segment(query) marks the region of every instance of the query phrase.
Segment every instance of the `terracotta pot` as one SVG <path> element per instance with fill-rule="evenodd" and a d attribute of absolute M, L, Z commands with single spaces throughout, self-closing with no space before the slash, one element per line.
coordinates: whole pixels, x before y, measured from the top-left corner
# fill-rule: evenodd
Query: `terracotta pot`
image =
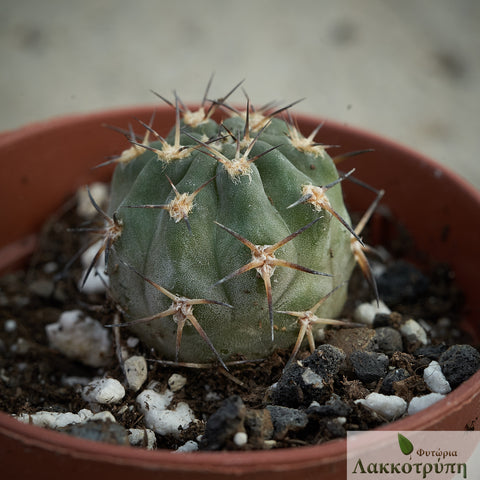
<path fill-rule="evenodd" d="M 92 477 L 159 479 L 217 479 L 235 476 L 251 480 L 263 478 L 288 479 L 346 479 L 346 440 L 336 440 L 319 446 L 267 451 L 174 454 L 168 451 L 149 451 L 92 442 L 18 422 L 6 414 L 0 413 L 0 462 L 5 478 L 58 478 L 66 474 L 71 480 Z M 17 267 L 33 249 L 37 232 L 45 219 L 81 185 L 96 179 L 106 180 L 112 172 L 109 168 L 90 170 L 107 156 L 119 152 L 119 134 L 101 127 L 105 123 L 125 128 L 136 117 L 148 122 L 153 107 L 139 107 L 64 118 L 36 124 L 0 135 L 0 200 L 2 221 L 0 225 L 0 272 Z M 375 152 L 345 162 L 344 170 L 356 165 L 358 177 L 372 185 L 387 190 L 383 202 L 412 235 L 419 250 L 427 251 L 434 259 L 448 262 L 454 269 L 457 281 L 466 296 L 465 326 L 476 339 L 480 334 L 479 312 L 480 300 L 477 284 L 480 269 L 475 222 L 480 216 L 480 194 L 467 183 L 442 167 L 412 151 L 370 134 L 327 121 L 321 130 L 321 142 L 343 146 L 339 153 L 373 147 Z M 480 405 L 480 371 L 443 400 L 423 412 L 390 424 L 387 428 L 393 430 L 460 430 L 479 427 Z M 365 209 L 372 199 L 363 188 L 344 181 L 347 202 L 355 211 Z M 174 120 L 171 108 L 157 108 L 155 127 L 163 135 Z M 316 118 L 298 116 L 297 121 L 304 133 L 310 133 L 321 121 Z"/>

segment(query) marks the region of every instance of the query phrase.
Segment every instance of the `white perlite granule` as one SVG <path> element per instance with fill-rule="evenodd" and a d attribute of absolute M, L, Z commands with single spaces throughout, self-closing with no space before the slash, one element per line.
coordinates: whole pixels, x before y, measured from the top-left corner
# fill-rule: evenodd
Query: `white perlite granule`
<path fill-rule="evenodd" d="M 446 394 L 450 392 L 451 388 L 449 383 L 445 377 L 441 369 L 440 364 L 436 361 L 432 361 L 429 365 L 424 371 L 423 377 L 425 382 L 432 392 L 442 394 Z"/>
<path fill-rule="evenodd" d="M 140 410 L 143 414 L 146 427 L 153 430 L 160 435 L 166 435 L 171 434 L 175 436 L 179 435 L 181 430 L 188 428 L 190 424 L 196 420 L 192 411 L 188 405 L 183 402 L 179 402 L 174 410 L 167 410 L 174 395 L 170 390 L 166 390 L 163 394 L 150 390 L 145 390 L 138 395 L 136 400 Z"/>
<path fill-rule="evenodd" d="M 355 403 L 359 403 L 364 405 L 378 414 L 385 419 L 390 420 L 400 417 L 407 410 L 407 402 L 403 399 L 394 395 L 385 395 L 374 392 L 368 395 L 363 399 L 356 400 Z"/>
<path fill-rule="evenodd" d="M 85 401 L 100 404 L 114 404 L 119 402 L 125 397 L 125 390 L 122 384 L 118 380 L 111 378 L 103 378 L 99 379 L 96 379 L 91 382 L 82 389 L 82 397 Z"/>
<path fill-rule="evenodd" d="M 101 323 L 83 314 L 80 310 L 64 311 L 57 322 L 50 324 L 45 327 L 48 340 L 51 347 L 61 352 L 68 357 L 81 362 L 88 366 L 99 367 L 103 366 L 107 364 L 112 353 L 112 345 L 110 333 Z"/>

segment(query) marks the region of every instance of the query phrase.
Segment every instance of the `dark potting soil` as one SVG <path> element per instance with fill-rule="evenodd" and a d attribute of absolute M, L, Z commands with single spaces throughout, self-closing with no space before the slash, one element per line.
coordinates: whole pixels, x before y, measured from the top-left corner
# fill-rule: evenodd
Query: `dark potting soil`
<path fill-rule="evenodd" d="M 104 295 L 84 293 L 77 287 L 83 271 L 78 261 L 72 264 L 64 276 L 62 271 L 86 241 L 85 235 L 68 231 L 82 224 L 72 200 L 44 226 L 37 248 L 26 269 L 0 278 L 0 410 L 13 415 L 35 413 L 41 411 L 76 413 L 86 408 L 94 412 L 109 410 L 116 422 L 89 422 L 85 428 L 77 425 L 65 428 L 68 433 L 115 443 L 128 443 L 127 430 L 144 428 L 144 417 L 136 399 L 146 387 L 163 392 L 173 374 L 180 374 L 186 381 L 185 385 L 173 394 L 172 409 L 181 402 L 187 403 L 198 420 L 177 434 L 156 435 L 156 448 L 175 449 L 194 440 L 200 449 L 265 449 L 317 444 L 346 435 L 346 431 L 371 429 L 409 413 L 405 411 L 390 418 L 367 407 L 360 400 L 373 393 L 402 398 L 407 405 L 414 398 L 431 394 L 431 389 L 424 380 L 424 371 L 433 360 L 438 361 L 452 390 L 480 368 L 480 356 L 477 349 L 469 346 L 470 338 L 459 329 L 462 306 L 462 294 L 456 286 L 454 273 L 446 265 L 429 263 L 428 257 L 413 255 L 404 232 L 397 225 L 395 234 L 381 247 L 390 254 L 382 269 L 372 260 L 381 297 L 392 312 L 377 315 L 372 326 L 355 328 L 328 328 L 323 342 L 312 355 L 305 349 L 287 366 L 290 351 L 279 351 L 262 360 L 230 367 L 229 374 L 219 367 L 203 368 L 188 368 L 161 363 L 155 353 L 138 343 L 127 341 L 131 334 L 125 329 L 118 329 L 117 353 L 122 349 L 129 356 L 142 356 L 147 359 L 148 377 L 139 391 L 128 389 L 119 403 L 96 405 L 83 399 L 80 385 L 64 379 L 107 377 L 126 383 L 119 355 L 113 351 L 109 363 L 101 368 L 89 366 L 69 358 L 49 346 L 45 326 L 58 321 L 63 311 L 79 309 L 105 325 L 110 324 L 117 311 Z M 356 270 L 350 284 L 350 295 L 342 318 L 352 318 L 356 305 L 372 301 L 372 294 L 361 274 Z M 415 319 L 428 340 L 426 346 L 418 334 L 405 332 L 405 324 Z M 413 257 L 421 268 L 406 260 Z"/>

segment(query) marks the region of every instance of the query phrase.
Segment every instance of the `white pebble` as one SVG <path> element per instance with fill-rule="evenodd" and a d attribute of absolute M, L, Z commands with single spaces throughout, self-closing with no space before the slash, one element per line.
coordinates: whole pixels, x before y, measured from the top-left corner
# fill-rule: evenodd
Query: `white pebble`
<path fill-rule="evenodd" d="M 115 419 L 111 413 L 112 412 L 100 412 L 94 415 L 89 409 L 82 409 L 76 414 L 69 412 L 61 412 L 41 411 L 31 414 L 21 414 L 14 417 L 21 422 L 47 428 L 56 429 L 62 428 L 69 425 L 84 423 L 91 420 L 98 420 L 115 422 Z"/>
<path fill-rule="evenodd" d="M 378 414 L 385 419 L 390 420 L 397 418 L 404 414 L 407 408 L 407 404 L 405 400 L 400 397 L 393 395 L 385 395 L 374 392 L 368 395 L 363 399 L 356 400 L 355 403 L 359 403 L 364 405 Z"/>
<path fill-rule="evenodd" d="M 127 346 L 130 348 L 136 348 L 139 343 L 140 342 L 138 338 L 136 337 L 129 336 L 126 341 Z"/>
<path fill-rule="evenodd" d="M 160 435 L 164 435 L 171 434 L 175 436 L 179 435 L 180 431 L 186 429 L 192 422 L 196 420 L 192 411 L 188 405 L 183 402 L 179 402 L 174 410 L 166 410 L 173 397 L 173 393 L 169 390 L 162 394 L 156 392 L 152 390 L 145 390 L 138 395 L 136 400 L 139 405 L 140 410 L 144 416 L 145 425 Z"/>
<path fill-rule="evenodd" d="M 426 395 L 412 398 L 409 404 L 408 409 L 408 415 L 412 415 L 431 406 L 432 405 L 445 397 L 445 395 L 438 393 L 431 393 Z"/>
<path fill-rule="evenodd" d="M 133 356 L 126 359 L 124 363 L 124 369 L 127 382 L 130 389 L 134 391 L 138 391 L 146 380 L 148 373 L 146 359 L 142 356 Z"/>
<path fill-rule="evenodd" d="M 9 333 L 14 332 L 17 328 L 17 324 L 16 320 L 12 319 L 7 319 L 4 324 L 4 328 L 5 332 Z"/>
<path fill-rule="evenodd" d="M 342 416 L 338 417 L 336 417 L 335 420 L 339 425 L 343 425 L 346 424 L 347 420 L 347 418 Z"/>
<path fill-rule="evenodd" d="M 354 312 L 354 319 L 358 322 L 365 324 L 369 326 L 373 325 L 373 322 L 376 315 L 380 313 L 385 314 L 390 314 L 391 310 L 380 300 L 378 306 L 376 300 L 369 303 L 363 303 L 357 306 Z"/>
<path fill-rule="evenodd" d="M 421 344 L 426 345 L 428 341 L 426 332 L 418 322 L 412 319 L 408 319 L 400 328 L 401 334 L 405 337 L 415 337 Z"/>
<path fill-rule="evenodd" d="M 88 248 L 81 256 L 81 260 L 84 270 L 80 279 L 78 287 L 85 293 L 104 293 L 109 282 L 108 276 L 105 273 L 105 258 L 104 254 L 100 255 L 86 280 L 85 281 L 85 276 L 99 250 L 103 245 L 103 240 L 100 240 Z"/>
<path fill-rule="evenodd" d="M 429 365 L 424 371 L 423 377 L 425 382 L 432 392 L 436 393 L 445 394 L 449 393 L 451 390 L 450 384 L 445 377 L 438 362 L 433 360 Z"/>
<path fill-rule="evenodd" d="M 92 415 L 92 416 L 89 420 L 94 421 L 101 420 L 99 421 L 112 422 L 116 422 L 115 418 L 111 412 L 109 411 L 102 411 Z"/>
<path fill-rule="evenodd" d="M 100 404 L 114 404 L 120 402 L 125 395 L 125 390 L 122 384 L 118 380 L 111 378 L 103 378 L 94 380 L 82 389 L 82 397 L 85 401 Z"/>
<path fill-rule="evenodd" d="M 241 447 L 247 444 L 248 440 L 248 434 L 247 436 L 246 432 L 238 432 L 234 435 L 233 442 L 239 447 Z"/>
<path fill-rule="evenodd" d="M 143 447 L 147 449 L 147 450 L 151 450 L 155 449 L 156 445 L 156 439 L 155 434 L 152 430 L 148 429 L 128 429 L 128 438 L 130 445 L 135 446 Z"/>
<path fill-rule="evenodd" d="M 107 364 L 112 352 L 112 345 L 109 331 L 105 328 L 97 321 L 87 316 L 85 318 L 80 310 L 65 311 L 61 315 L 58 322 L 50 324 L 45 327 L 48 340 L 51 347 L 58 350 L 68 357 L 90 366 L 97 367 L 103 366 Z"/>
<path fill-rule="evenodd" d="M 175 450 L 174 453 L 182 453 L 198 451 L 199 447 L 198 443 L 192 440 L 190 440 L 186 442 L 186 443 Z"/>
<path fill-rule="evenodd" d="M 93 205 L 90 199 L 86 188 L 82 188 L 77 191 L 77 214 L 86 219 L 90 219 L 97 215 L 97 211 Z M 101 206 L 107 203 L 108 197 L 108 186 L 104 183 L 96 182 L 89 185 L 90 192 L 96 203 Z"/>
<path fill-rule="evenodd" d="M 168 385 L 171 391 L 176 392 L 180 390 L 184 387 L 187 382 L 187 379 L 183 376 L 179 374 L 172 374 L 170 378 L 168 380 Z"/>

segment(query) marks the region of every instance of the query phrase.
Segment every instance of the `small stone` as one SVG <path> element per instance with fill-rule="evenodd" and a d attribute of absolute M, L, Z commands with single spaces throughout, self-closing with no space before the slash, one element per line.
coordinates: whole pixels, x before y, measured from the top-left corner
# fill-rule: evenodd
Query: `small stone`
<path fill-rule="evenodd" d="M 374 351 L 377 349 L 376 336 L 375 330 L 368 328 L 343 328 L 345 329 L 331 330 L 327 331 L 326 341 L 327 343 L 340 349 L 348 356 L 350 354 L 354 351 L 363 350 L 370 351 Z"/>
<path fill-rule="evenodd" d="M 78 437 L 94 441 L 117 445 L 129 445 L 127 430 L 122 426 L 115 422 L 95 421 L 89 421 L 79 424 L 74 424 L 63 427 L 59 431 Z"/>
<path fill-rule="evenodd" d="M 402 260 L 394 263 L 387 268 L 377 279 L 377 285 L 380 297 L 384 300 L 387 305 L 391 306 L 395 306 L 401 303 L 408 303 L 425 294 L 429 286 L 429 280 L 412 264 Z"/>
<path fill-rule="evenodd" d="M 112 412 L 100 412 L 96 414 L 87 409 L 82 409 L 76 414 L 69 412 L 63 412 L 41 411 L 31 414 L 21 414 L 14 417 L 23 423 L 33 424 L 34 425 L 47 428 L 56 429 L 62 428 L 68 425 L 83 423 L 90 420 L 97 421 L 97 420 L 115 422 L 115 419 L 111 413 Z"/>
<path fill-rule="evenodd" d="M 424 329 L 418 322 L 413 319 L 409 319 L 400 327 L 400 331 L 404 340 L 409 348 L 409 351 L 415 350 L 422 345 L 426 345 L 428 342 L 427 335 Z"/>
<path fill-rule="evenodd" d="M 407 379 L 411 375 L 403 368 L 397 368 L 387 373 L 383 380 L 380 388 L 380 392 L 387 395 L 393 395 L 395 392 L 395 383 Z"/>
<path fill-rule="evenodd" d="M 120 402 L 125 395 L 125 390 L 121 383 L 117 380 L 112 378 L 100 378 L 92 381 L 82 389 L 82 397 L 85 401 L 100 404 L 114 404 Z"/>
<path fill-rule="evenodd" d="M 168 385 L 171 391 L 176 392 L 180 390 L 186 385 L 187 381 L 186 377 L 183 376 L 179 374 L 172 374 L 170 378 L 168 380 Z"/>
<path fill-rule="evenodd" d="M 387 420 L 391 420 L 398 418 L 404 414 L 407 408 L 407 402 L 403 399 L 394 395 L 385 395 L 374 392 L 368 395 L 365 399 L 356 400 L 355 403 L 361 404 L 372 410 Z"/>
<path fill-rule="evenodd" d="M 429 407 L 445 397 L 445 394 L 435 393 L 431 393 L 429 394 L 412 398 L 409 404 L 408 409 L 408 414 L 412 415 Z"/>
<path fill-rule="evenodd" d="M 330 419 L 325 422 L 325 426 L 331 437 L 332 438 L 342 438 L 346 436 L 346 432 L 344 426 L 344 422 L 340 421 L 337 419 Z"/>
<path fill-rule="evenodd" d="M 352 353 L 349 357 L 354 372 L 358 379 L 367 384 L 372 382 L 376 382 L 386 375 L 389 361 L 388 357 L 383 353 L 358 351 Z"/>
<path fill-rule="evenodd" d="M 199 447 L 198 443 L 192 440 L 189 440 L 183 445 L 177 448 L 174 452 L 175 453 L 184 453 L 198 451 Z"/>
<path fill-rule="evenodd" d="M 309 356 L 301 361 L 296 361 L 292 362 L 287 365 L 275 387 L 271 389 L 270 395 L 272 404 L 295 408 L 304 405 L 309 405 L 313 400 L 329 394 L 322 392 L 324 385 L 329 382 L 332 377 L 337 374 L 345 360 L 345 355 L 341 349 L 331 345 L 326 344 L 320 346 Z"/>
<path fill-rule="evenodd" d="M 317 347 L 313 353 L 302 361 L 303 365 L 311 370 L 316 374 L 323 378 L 332 376 L 337 374 L 345 360 L 345 353 L 340 349 L 332 345 L 324 344 Z"/>
<path fill-rule="evenodd" d="M 280 406 L 270 405 L 266 407 L 271 416 L 274 429 L 274 440 L 280 440 L 286 437 L 288 433 L 292 431 L 294 432 L 305 428 L 308 422 L 308 417 L 306 413 L 296 409 Z"/>
<path fill-rule="evenodd" d="M 439 364 L 441 365 L 442 371 L 452 388 L 455 388 L 468 379 L 480 369 L 480 353 L 473 347 L 469 345 L 455 345 L 448 348 L 439 358 Z"/>
<path fill-rule="evenodd" d="M 77 360 L 87 365 L 95 367 L 105 366 L 110 359 L 112 352 L 112 344 L 109 331 L 105 328 L 97 321 L 83 314 L 80 310 L 70 310 L 62 313 L 59 319 L 56 323 L 48 324 L 45 328 L 50 347 L 55 348 L 71 359 Z"/>
<path fill-rule="evenodd" d="M 114 422 L 116 421 L 111 412 L 109 411 L 103 411 L 93 414 L 89 420 L 94 421 Z"/>
<path fill-rule="evenodd" d="M 417 357 L 425 357 L 434 360 L 438 361 L 441 355 L 448 349 L 447 345 L 443 344 L 431 345 L 427 345 L 420 347 L 412 353 Z"/>
<path fill-rule="evenodd" d="M 11 333 L 16 331 L 17 329 L 17 321 L 13 319 L 7 319 L 4 324 L 4 331 L 8 333 Z"/>
<path fill-rule="evenodd" d="M 91 417 L 93 413 L 86 409 L 82 409 L 83 415 L 70 412 L 61 412 L 41 411 L 31 414 L 24 414 L 16 415 L 15 418 L 21 422 L 30 424 L 45 428 L 58 429 L 70 424 L 83 422 L 87 418 Z M 85 413 L 88 412 L 88 415 Z"/>
<path fill-rule="evenodd" d="M 136 337 L 129 336 L 126 341 L 127 346 L 132 349 L 137 347 L 140 342 L 140 340 Z"/>
<path fill-rule="evenodd" d="M 402 337 L 399 331 L 393 328 L 387 326 L 385 327 L 380 327 L 375 329 L 376 335 L 376 340 L 378 351 L 382 352 L 388 355 L 392 355 L 394 352 L 403 350 L 403 346 Z"/>
<path fill-rule="evenodd" d="M 249 437 L 249 441 L 252 446 L 258 448 L 262 448 L 268 440 L 271 440 L 273 435 L 274 430 L 270 412 L 266 409 L 256 410 L 258 409 L 248 409 L 245 418 L 244 425 Z"/>
<path fill-rule="evenodd" d="M 155 449 L 156 445 L 156 439 L 155 434 L 152 430 L 143 428 L 145 429 L 128 429 L 128 438 L 130 445 L 147 449 L 147 450 L 151 450 Z"/>
<path fill-rule="evenodd" d="M 239 432 L 245 431 L 244 427 L 244 423 L 246 415 L 246 408 L 242 400 L 239 396 L 235 395 L 230 397 L 223 401 L 219 409 L 208 418 L 205 428 L 205 432 L 202 438 L 202 448 L 209 450 L 218 450 L 224 447 L 228 442 L 232 441 L 235 435 Z"/>
<path fill-rule="evenodd" d="M 145 390 L 137 396 L 136 401 L 139 406 L 140 411 L 143 412 L 145 425 L 160 435 L 172 435 L 176 437 L 180 435 L 181 431 L 187 429 L 196 419 L 190 407 L 185 402 L 179 402 L 174 410 L 168 410 L 167 408 L 170 404 L 173 397 L 173 392 L 166 390 L 164 394 L 149 390 Z"/>
<path fill-rule="evenodd" d="M 307 410 L 307 414 L 316 418 L 319 417 L 339 417 L 346 416 L 351 411 L 351 407 L 341 400 L 339 396 L 333 393 L 331 397 L 325 404 L 319 404 L 318 402 L 314 402 L 309 406 Z"/>
<path fill-rule="evenodd" d="M 242 447 L 246 445 L 248 442 L 248 435 L 245 433 L 247 432 L 238 432 L 234 435 L 233 440 L 234 444 L 238 447 Z"/>
<path fill-rule="evenodd" d="M 124 368 L 126 380 L 128 384 L 129 388 L 135 392 L 139 390 L 146 380 L 148 373 L 147 364 L 145 358 L 142 356 L 131 356 L 125 360 L 124 364 Z"/>
<path fill-rule="evenodd" d="M 383 313 L 377 313 L 374 318 L 372 325 L 372 327 L 376 329 L 381 327 L 385 327 L 392 326 L 391 323 L 391 314 Z"/>
<path fill-rule="evenodd" d="M 451 388 L 441 369 L 440 364 L 436 361 L 432 361 L 429 365 L 424 371 L 423 377 L 425 382 L 431 391 L 435 393 L 446 394 L 450 392 Z"/>
<path fill-rule="evenodd" d="M 356 322 L 362 323 L 368 326 L 372 326 L 376 315 L 381 313 L 384 314 L 390 314 L 391 312 L 385 303 L 380 300 L 378 304 L 376 300 L 368 303 L 363 303 L 357 306 L 353 315 Z"/>

